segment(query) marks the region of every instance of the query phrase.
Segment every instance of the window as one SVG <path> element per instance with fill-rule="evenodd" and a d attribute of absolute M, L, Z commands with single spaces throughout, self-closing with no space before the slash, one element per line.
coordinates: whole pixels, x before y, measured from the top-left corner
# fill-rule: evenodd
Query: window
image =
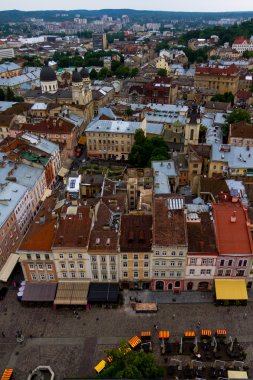
<path fill-rule="evenodd" d="M 73 257 L 73 255 L 71 254 L 69 254 L 69 259 L 72 259 Z"/>
<path fill-rule="evenodd" d="M 183 256 L 184 255 L 183 251 L 180 251 L 179 254 L 179 256 Z"/>
<path fill-rule="evenodd" d="M 177 277 L 181 277 L 181 272 L 177 272 Z"/>
<path fill-rule="evenodd" d="M 145 260 L 148 260 L 149 259 L 149 255 L 147 254 L 145 254 L 144 257 Z"/>
<path fill-rule="evenodd" d="M 123 262 L 123 267 L 127 267 L 128 265 L 128 263 L 127 262 Z"/>
<path fill-rule="evenodd" d="M 44 268 L 43 264 L 38 264 L 38 268 L 39 270 L 43 270 Z"/>
<path fill-rule="evenodd" d="M 158 251 L 156 251 L 155 254 L 157 256 L 159 256 L 160 252 Z"/>
<path fill-rule="evenodd" d="M 30 270 L 34 270 L 34 264 L 29 264 L 29 268 Z"/>
<path fill-rule="evenodd" d="M 134 276 L 132 277 L 137 278 L 139 277 L 139 275 L 138 271 L 134 271 Z"/>
<path fill-rule="evenodd" d="M 62 263 L 60 264 L 62 269 L 66 269 L 66 264 L 64 263 Z"/>
<path fill-rule="evenodd" d="M 40 278 L 41 280 L 45 280 L 46 279 L 46 275 L 44 274 L 40 274 Z"/>
<path fill-rule="evenodd" d="M 149 277 L 149 272 L 145 271 L 144 273 L 144 277 Z"/>
<path fill-rule="evenodd" d="M 233 272 L 229 269 L 225 271 L 225 276 L 231 276 L 231 272 Z"/>
<path fill-rule="evenodd" d="M 220 266 L 224 266 L 225 262 L 226 261 L 222 260 L 220 262 Z"/>
<path fill-rule="evenodd" d="M 107 278 L 107 274 L 103 274 L 102 277 L 103 280 L 106 280 Z"/>
<path fill-rule="evenodd" d="M 70 267 L 71 269 L 75 269 L 75 264 L 74 263 L 70 263 Z"/>
<path fill-rule="evenodd" d="M 158 277 L 159 276 L 159 272 L 157 271 L 155 271 L 154 274 L 155 277 Z"/>
<path fill-rule="evenodd" d="M 171 255 L 174 256 L 176 255 L 176 252 L 174 251 L 172 251 Z"/>
<path fill-rule="evenodd" d="M 228 266 L 232 266 L 233 264 L 233 260 L 228 260 Z"/>
<path fill-rule="evenodd" d="M 116 257 L 112 256 L 110 257 L 110 261 L 114 263 L 115 262 L 115 258 Z"/>
<path fill-rule="evenodd" d="M 63 253 L 62 255 L 61 253 L 59 256 L 60 259 L 63 259 L 64 257 Z"/>
<path fill-rule="evenodd" d="M 112 265 L 111 267 L 111 271 L 115 271 L 116 269 L 115 265 Z"/>
<path fill-rule="evenodd" d="M 36 254 L 36 259 L 39 260 L 40 260 L 40 254 Z"/>
<path fill-rule="evenodd" d="M 162 266 L 166 266 L 166 261 L 162 261 L 161 265 L 162 263 Z"/>
<path fill-rule="evenodd" d="M 32 280 L 36 280 L 37 278 L 36 274 L 34 273 L 32 273 L 31 278 L 32 276 Z"/>
<path fill-rule="evenodd" d="M 206 272 L 207 275 L 211 275 L 211 270 L 209 269 L 207 269 Z"/>
<path fill-rule="evenodd" d="M 79 263 L 79 268 L 82 269 L 84 268 L 84 264 L 83 263 Z"/>
<path fill-rule="evenodd" d="M 245 271 L 243 270 L 237 270 L 236 275 L 237 276 L 244 276 Z"/>
<path fill-rule="evenodd" d="M 170 271 L 170 277 L 174 277 L 174 271 Z"/>
<path fill-rule="evenodd" d="M 134 267 L 138 267 L 138 262 L 134 262 Z"/>
<path fill-rule="evenodd" d="M 244 260 L 243 265 L 243 266 L 247 266 L 247 260 Z"/>
<path fill-rule="evenodd" d="M 92 270 L 97 270 L 97 265 L 95 264 L 92 265 Z"/>
<path fill-rule="evenodd" d="M 28 260 L 31 259 L 31 254 L 27 254 L 27 258 Z"/>
<path fill-rule="evenodd" d="M 190 275 L 194 275 L 195 273 L 195 269 L 190 269 L 189 273 Z"/>
<path fill-rule="evenodd" d="M 213 265 L 213 259 L 208 259 L 208 265 Z"/>
<path fill-rule="evenodd" d="M 85 278 L 85 273 L 84 272 L 80 272 L 80 278 Z"/>
<path fill-rule="evenodd" d="M 217 275 L 220 276 L 224 275 L 223 274 L 223 270 L 218 270 L 218 271 Z"/>
<path fill-rule="evenodd" d="M 138 255 L 135 254 L 134 256 L 134 260 L 138 260 Z"/>
<path fill-rule="evenodd" d="M 124 271 L 126 272 L 123 272 L 123 277 L 128 277 L 128 272 Z"/>
<path fill-rule="evenodd" d="M 101 262 L 105 262 L 106 261 L 106 257 L 105 256 L 101 256 Z"/>
<path fill-rule="evenodd" d="M 50 280 L 54 280 L 54 275 L 52 274 L 50 274 L 49 277 Z"/>
<path fill-rule="evenodd" d="M 149 266 L 149 262 L 144 262 L 144 267 L 148 267 Z"/>
<path fill-rule="evenodd" d="M 97 274 L 93 274 L 93 279 L 98 279 L 98 275 Z"/>
<path fill-rule="evenodd" d="M 165 271 L 161 271 L 161 277 L 165 277 Z"/>
<path fill-rule="evenodd" d="M 196 258 L 191 258 L 190 261 L 190 265 L 196 265 Z"/>
<path fill-rule="evenodd" d="M 170 266 L 175 266 L 175 262 L 173 261 L 171 261 L 170 264 Z"/>
<path fill-rule="evenodd" d="M 62 275 L 63 278 L 67 278 L 67 273 L 65 272 L 63 272 Z"/>
<path fill-rule="evenodd" d="M 116 275 L 114 274 L 111 275 L 112 280 L 116 280 Z"/>
<path fill-rule="evenodd" d="M 82 254 L 78 254 L 78 259 L 82 259 Z"/>
<path fill-rule="evenodd" d="M 48 270 L 52 270 L 52 264 L 47 264 L 47 268 Z"/>
<path fill-rule="evenodd" d="M 166 256 L 167 252 L 165 251 L 163 251 L 162 254 L 164 256 Z"/>
<path fill-rule="evenodd" d="M 74 272 L 72 272 L 71 275 L 72 278 L 76 278 L 76 273 Z"/>
<path fill-rule="evenodd" d="M 96 262 L 97 261 L 96 256 L 92 256 L 92 258 L 91 256 L 92 262 Z"/>
<path fill-rule="evenodd" d="M 200 275 L 201 273 L 201 275 L 205 275 L 206 272 L 205 269 L 201 269 Z"/>
<path fill-rule="evenodd" d="M 193 164 L 193 168 L 198 168 L 198 164 Z"/>
<path fill-rule="evenodd" d="M 155 266 L 159 266 L 159 261 L 155 261 Z"/>
<path fill-rule="evenodd" d="M 207 259 L 202 259 L 202 265 L 206 265 L 207 263 Z"/>

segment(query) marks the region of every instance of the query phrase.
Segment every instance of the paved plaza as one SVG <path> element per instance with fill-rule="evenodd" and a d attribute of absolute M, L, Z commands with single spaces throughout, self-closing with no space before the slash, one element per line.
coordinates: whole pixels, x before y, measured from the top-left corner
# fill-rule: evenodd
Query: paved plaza
<path fill-rule="evenodd" d="M 253 368 L 253 326 L 252 321 L 253 303 L 249 303 L 247 307 L 216 307 L 213 303 L 185 304 L 160 304 L 158 313 L 138 315 L 132 310 L 127 301 L 122 308 L 114 309 L 109 309 L 94 307 L 90 311 L 78 310 L 80 319 L 76 318 L 72 309 L 60 308 L 55 311 L 49 307 L 25 307 L 16 301 L 16 291 L 9 291 L 4 301 L 0 302 L 0 374 L 7 367 L 14 367 L 17 380 L 25 380 L 30 370 L 39 365 L 50 365 L 54 371 L 58 380 L 68 377 L 82 377 L 90 375 L 94 376 L 93 366 L 105 357 L 104 350 L 118 345 L 122 339 L 127 339 L 139 334 L 141 330 L 151 330 L 154 334 L 154 351 L 159 353 L 159 343 L 153 327 L 156 323 L 159 329 L 170 329 L 172 338 L 180 338 L 184 330 L 195 330 L 199 321 L 200 327 L 214 329 L 219 328 L 228 330 L 228 334 L 238 338 L 239 342 L 245 347 L 248 355 L 246 361 L 249 366 Z M 21 330 L 26 339 L 22 345 L 18 344 L 15 337 L 17 330 Z M 164 359 L 158 354 L 159 359 L 162 364 Z M 4 331 L 5 337 L 1 336 Z"/>

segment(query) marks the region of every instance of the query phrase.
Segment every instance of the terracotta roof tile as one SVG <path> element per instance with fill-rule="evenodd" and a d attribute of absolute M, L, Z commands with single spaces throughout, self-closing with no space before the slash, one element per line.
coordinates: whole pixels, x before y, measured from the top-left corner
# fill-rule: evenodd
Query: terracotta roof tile
<path fill-rule="evenodd" d="M 120 249 L 123 252 L 130 251 L 143 252 L 151 250 L 152 240 L 152 215 L 123 215 L 121 221 Z"/>

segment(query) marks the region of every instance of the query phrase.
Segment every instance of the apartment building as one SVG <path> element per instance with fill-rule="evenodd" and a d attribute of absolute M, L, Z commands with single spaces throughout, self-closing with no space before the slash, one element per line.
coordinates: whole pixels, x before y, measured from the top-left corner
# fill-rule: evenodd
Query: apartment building
<path fill-rule="evenodd" d="M 205 66 L 207 65 L 196 66 L 194 81 L 194 87 L 197 89 L 213 90 L 217 93 L 223 94 L 226 92 L 231 92 L 235 95 L 238 91 L 239 79 L 239 71 L 235 64 L 228 67 L 214 66 Z"/>
<path fill-rule="evenodd" d="M 213 289 L 213 281 L 216 271 L 216 265 L 218 252 L 217 252 L 215 232 L 212 214 L 210 215 L 209 207 L 202 205 L 200 206 L 189 203 L 186 216 L 188 239 L 188 251 L 185 274 L 185 290 L 192 290 L 205 291 Z"/>
<path fill-rule="evenodd" d="M 244 148 L 253 147 L 253 124 L 243 122 L 239 122 L 237 123 L 231 124 L 229 129 L 228 144 L 235 146 L 246 147 Z"/>
<path fill-rule="evenodd" d="M 57 282 L 58 280 L 54 259 L 51 247 L 54 241 L 57 224 L 57 214 L 52 212 L 55 207 L 55 199 L 51 197 L 45 200 L 42 207 L 36 216 L 33 223 L 18 249 L 17 253 L 19 256 L 25 280 L 34 283 Z"/>
<path fill-rule="evenodd" d="M 253 51 L 253 37 L 252 37 L 249 39 L 246 38 L 242 36 L 236 38 L 232 45 L 232 49 L 234 49 L 242 54 L 243 52 L 248 51 Z"/>
<path fill-rule="evenodd" d="M 216 233 L 218 255 L 215 276 L 217 278 L 223 277 L 228 278 L 242 278 L 246 280 L 248 284 L 248 288 L 252 286 L 252 280 L 247 280 L 252 266 L 252 257 L 253 251 L 252 238 L 250 229 L 250 225 L 247 213 L 247 207 L 243 206 L 240 202 L 241 201 L 233 202 L 229 201 L 224 201 L 217 204 L 213 204 L 213 211 Z"/>
<path fill-rule="evenodd" d="M 139 129 L 146 131 L 146 121 L 145 119 L 141 122 L 132 122 L 113 120 L 98 120 L 90 123 L 85 132 L 87 140 L 87 153 L 88 157 L 96 157 L 102 159 L 106 159 L 127 160 L 132 147 L 134 143 L 134 138 L 135 132 Z"/>
<path fill-rule="evenodd" d="M 184 281 L 187 252 L 188 248 L 186 222 L 184 211 L 184 200 L 182 197 L 172 196 L 168 197 L 158 197 L 154 198 L 153 229 L 153 242 L 152 249 L 153 253 L 152 262 L 152 290 L 158 290 L 179 292 L 184 289 Z"/>
<path fill-rule="evenodd" d="M 127 215 L 123 215 L 121 219 L 120 244 L 120 279 L 123 288 L 138 289 L 149 289 L 151 284 L 152 274 L 151 268 L 152 258 L 152 215 L 144 215 L 131 214 Z"/>
<path fill-rule="evenodd" d="M 245 175 L 250 176 L 253 174 L 253 147 L 234 146 L 227 144 L 212 144 L 212 151 L 209 166 L 209 170 L 208 174 L 209 178 L 218 174 L 224 174 L 228 173 L 230 176 L 234 176 L 238 175 L 243 176 Z"/>

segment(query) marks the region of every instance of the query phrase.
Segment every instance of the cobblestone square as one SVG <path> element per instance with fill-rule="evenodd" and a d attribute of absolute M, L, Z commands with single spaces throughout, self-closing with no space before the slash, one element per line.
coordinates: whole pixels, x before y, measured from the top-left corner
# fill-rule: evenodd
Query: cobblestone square
<path fill-rule="evenodd" d="M 232 337 L 237 337 L 239 341 L 247 349 L 247 356 L 246 363 L 253 368 L 253 326 L 252 322 L 253 303 L 249 303 L 247 307 L 217 307 L 211 303 L 187 304 L 160 304 L 158 314 L 149 314 L 137 315 L 127 303 L 119 309 L 109 309 L 94 307 L 89 311 L 77 310 L 81 319 L 77 319 L 73 313 L 73 309 L 60 308 L 55 311 L 49 307 L 24 307 L 16 299 L 16 291 L 9 291 L 4 301 L 0 302 L 0 322 L 1 330 L 6 336 L 0 335 L 0 372 L 2 373 L 7 366 L 14 368 L 17 380 L 25 380 L 30 370 L 39 365 L 50 365 L 54 371 L 58 380 L 68 377 L 82 377 L 95 374 L 93 367 L 105 357 L 104 350 L 117 346 L 122 339 L 129 339 L 135 335 L 139 335 L 142 330 L 151 330 L 153 334 L 154 350 L 163 365 L 165 360 L 159 356 L 159 342 L 153 327 L 156 323 L 159 329 L 170 329 L 172 339 L 180 338 L 184 330 L 195 330 L 199 321 L 200 327 L 214 330 L 218 328 L 225 328 Z M 22 345 L 17 343 L 15 335 L 17 330 L 21 330 L 26 339 Z"/>

